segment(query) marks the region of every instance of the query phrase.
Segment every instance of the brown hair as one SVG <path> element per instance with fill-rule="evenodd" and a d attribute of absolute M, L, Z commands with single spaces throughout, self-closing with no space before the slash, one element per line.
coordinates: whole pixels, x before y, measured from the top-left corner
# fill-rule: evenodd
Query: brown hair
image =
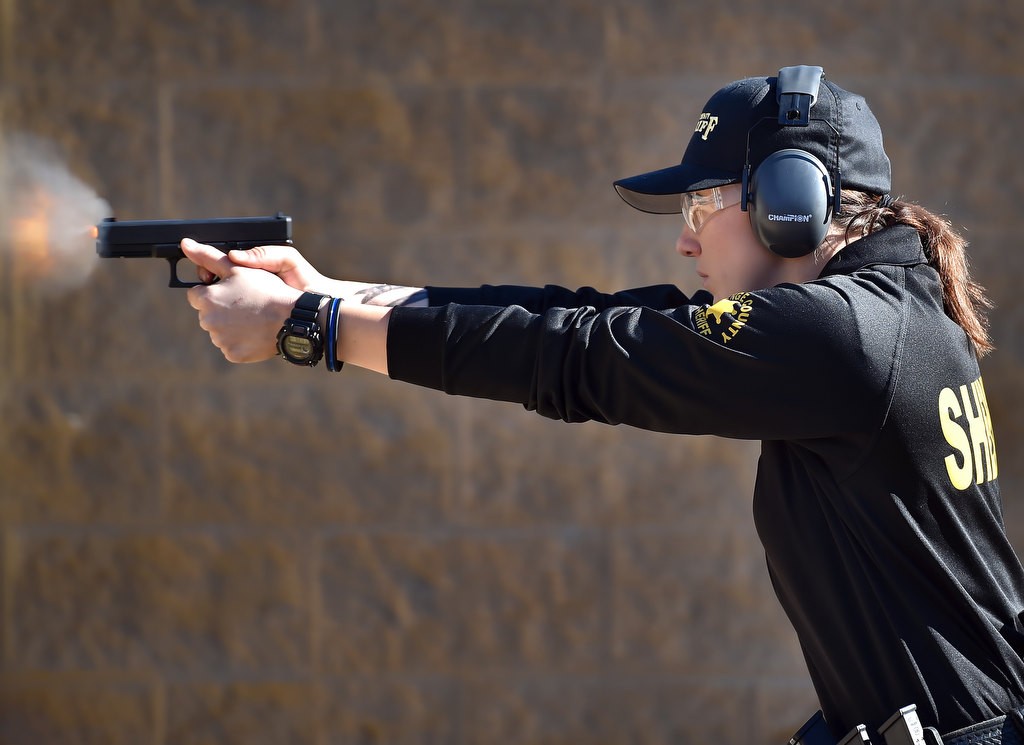
<path fill-rule="evenodd" d="M 977 356 L 982 357 L 994 348 L 988 330 L 987 310 L 993 306 L 983 287 L 970 277 L 966 252 L 967 241 L 953 229 L 949 221 L 916 204 L 899 199 L 884 198 L 860 191 L 843 190 L 841 211 L 833 220 L 834 226 L 845 230 L 845 237 L 848 242 L 895 224 L 911 225 L 919 232 L 929 264 L 938 272 L 941 281 L 944 309 L 947 315 L 961 326 L 973 343 Z"/>

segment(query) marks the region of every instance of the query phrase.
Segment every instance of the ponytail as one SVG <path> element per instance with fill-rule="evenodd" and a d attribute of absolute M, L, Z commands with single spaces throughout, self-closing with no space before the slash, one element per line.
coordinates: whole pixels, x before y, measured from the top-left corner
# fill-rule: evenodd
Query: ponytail
<path fill-rule="evenodd" d="M 938 273 L 941 283 L 944 309 L 947 315 L 963 329 L 972 342 L 979 358 L 994 349 L 988 330 L 987 310 L 992 307 L 983 287 L 970 277 L 966 252 L 967 241 L 953 230 L 948 220 L 929 211 L 919 205 L 886 196 L 880 197 L 862 192 L 844 190 L 842 194 L 842 210 L 832 221 L 841 229 L 845 229 L 845 239 L 849 242 L 895 224 L 902 224 L 914 227 L 920 235 L 928 262 Z"/>

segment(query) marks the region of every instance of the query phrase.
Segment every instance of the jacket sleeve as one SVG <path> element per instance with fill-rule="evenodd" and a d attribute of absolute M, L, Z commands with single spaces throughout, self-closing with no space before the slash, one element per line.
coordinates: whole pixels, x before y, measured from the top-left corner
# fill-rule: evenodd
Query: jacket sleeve
<path fill-rule="evenodd" d="M 646 306 L 553 307 L 538 313 L 518 305 L 499 306 L 450 304 L 431 308 L 395 308 L 390 322 L 388 342 L 389 371 L 392 377 L 454 394 L 518 402 L 545 416 L 570 422 L 592 420 L 659 431 L 757 439 L 794 439 L 838 434 L 837 429 L 864 431 L 881 426 L 897 354 L 900 308 L 891 306 L 884 293 L 851 291 L 809 283 L 737 295 L 712 305 L 691 303 L 664 310 Z"/>
<path fill-rule="evenodd" d="M 690 301 L 687 296 L 673 285 L 664 284 L 626 290 L 608 295 L 587 286 L 574 291 L 560 286 L 529 287 L 512 285 L 487 285 L 469 288 L 428 287 L 429 305 L 436 306 L 452 303 L 464 305 L 480 305 L 500 307 L 515 305 L 534 313 L 541 313 L 552 308 L 569 308 L 590 307 L 597 310 L 625 306 L 644 306 L 656 308 L 674 308 Z"/>

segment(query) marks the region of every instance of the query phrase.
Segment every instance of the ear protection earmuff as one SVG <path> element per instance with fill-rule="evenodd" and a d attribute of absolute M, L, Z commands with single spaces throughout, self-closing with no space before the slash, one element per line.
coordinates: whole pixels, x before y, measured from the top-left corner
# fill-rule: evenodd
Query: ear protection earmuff
<path fill-rule="evenodd" d="M 770 154 L 750 176 L 750 132 L 763 122 L 776 120 L 769 117 L 754 124 L 748 132 L 746 161 L 742 179 L 741 209 L 748 212 L 751 226 L 759 240 L 771 251 L 785 258 L 797 258 L 813 252 L 825 238 L 833 212 L 838 211 L 841 191 L 838 167 L 838 132 L 828 121 L 816 119 L 825 123 L 835 132 L 837 140 L 836 171 L 834 180 L 822 162 L 812 153 L 799 149 L 783 149 Z M 807 127 L 812 120 L 808 114 L 816 99 L 823 69 L 816 66 L 797 66 L 780 69 L 776 91 L 779 108 L 777 123 L 781 126 Z"/>
<path fill-rule="evenodd" d="M 810 153 L 797 149 L 783 149 L 772 154 L 760 164 L 749 183 L 748 211 L 750 223 L 758 239 L 771 251 L 785 258 L 797 258 L 811 253 L 825 239 L 832 213 L 832 198 L 831 180 L 823 164 Z"/>

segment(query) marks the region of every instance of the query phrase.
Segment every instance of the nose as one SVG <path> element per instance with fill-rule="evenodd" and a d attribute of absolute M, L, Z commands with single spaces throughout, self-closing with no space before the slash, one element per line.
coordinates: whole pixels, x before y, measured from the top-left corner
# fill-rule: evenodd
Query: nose
<path fill-rule="evenodd" d="M 684 225 L 676 243 L 675 249 L 680 255 L 688 257 L 696 257 L 700 255 L 701 251 L 700 243 L 688 225 Z"/>

